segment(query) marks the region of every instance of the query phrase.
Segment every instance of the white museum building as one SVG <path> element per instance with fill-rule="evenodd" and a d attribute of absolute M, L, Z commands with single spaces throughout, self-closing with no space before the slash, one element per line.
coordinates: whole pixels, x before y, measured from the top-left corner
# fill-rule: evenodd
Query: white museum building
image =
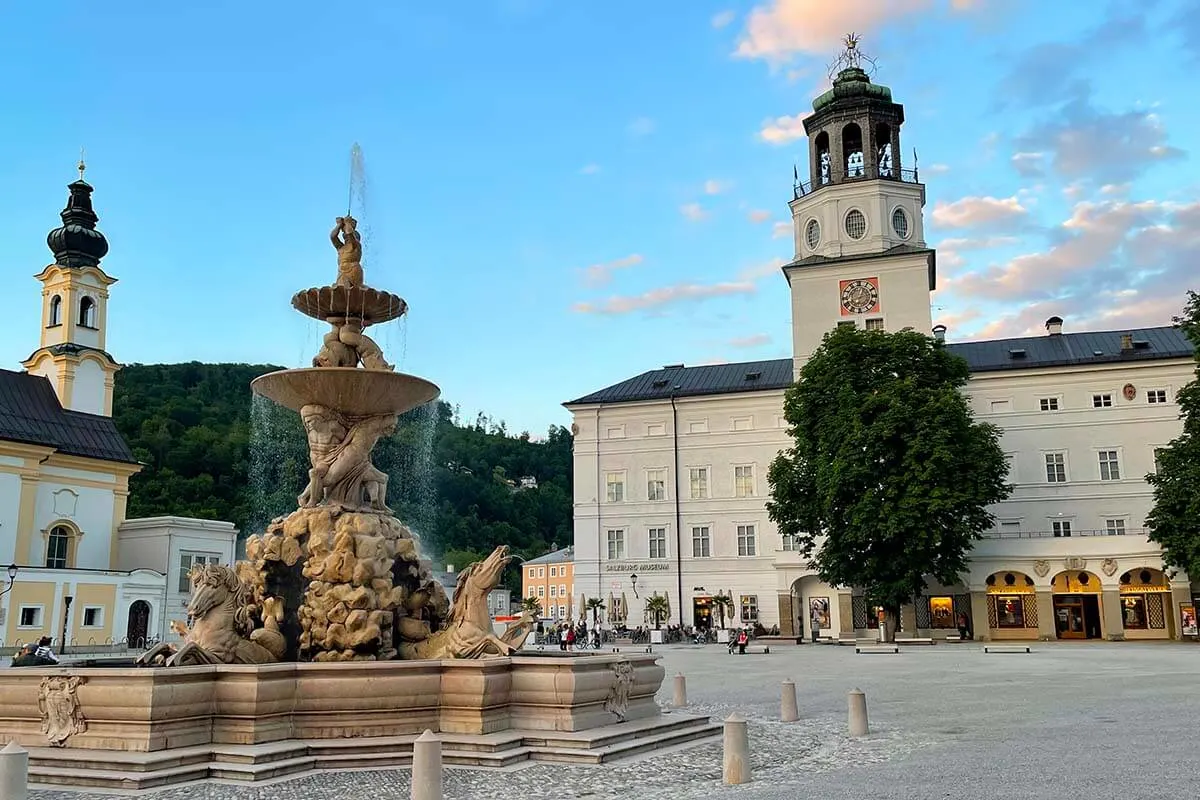
<path fill-rule="evenodd" d="M 113 421 L 114 374 L 121 368 L 106 350 L 109 287 L 116 282 L 99 266 L 108 249 L 91 202 L 92 187 L 81 179 L 71 184 L 62 224 L 46 237 L 56 260 L 35 277 L 43 284 L 40 345 L 24 363 L 26 371 L 0 370 L 0 645 L 6 650 L 48 635 L 57 648 L 128 644 L 136 648 L 155 638 L 172 638 L 170 620 L 185 620 L 191 566 L 200 563 L 232 563 L 237 532 L 232 523 L 175 517 L 125 519 L 131 477 L 142 469 Z"/>
<path fill-rule="evenodd" d="M 875 612 L 857 588 L 826 586 L 767 518 L 767 469 L 779 451 L 790 445 L 782 413 L 784 392 L 829 330 L 846 324 L 870 329 L 926 331 L 944 342 L 946 328 L 932 324 L 930 293 L 936 286 L 936 252 L 925 244 L 923 220 L 925 185 L 901 163 L 903 107 L 859 68 L 843 69 L 806 119 L 811 182 L 797 185 L 792 203 L 795 258 L 781 269 L 791 292 L 793 351 L 792 359 L 652 370 L 568 402 L 574 435 L 574 575 L 576 591 L 601 598 L 625 591 L 630 603 L 626 625 L 645 625 L 644 601 L 655 593 L 669 598 L 672 625 L 716 625 L 712 596 L 732 594 L 734 624 L 777 626 L 784 635 L 809 634 L 815 616 L 822 635 L 849 639 L 875 625 Z M 1188 575 L 1164 567 L 1160 548 L 1146 538 L 1145 519 L 1152 506 L 1152 490 L 1143 477 L 1155 469 L 1155 454 L 1182 431 L 1175 395 L 1196 370 L 1192 345 L 1176 327 L 1072 333 L 1063 318 L 1051 317 L 1039 336 L 944 344 L 968 362 L 972 376 L 966 391 L 979 420 L 997 424 L 1010 465 L 1011 497 L 993 507 L 995 526 L 977 545 L 958 586 L 933 585 L 902 612 L 901 626 L 908 635 L 943 637 L 964 613 L 978 639 L 1160 639 L 1181 637 L 1194 605 Z"/>

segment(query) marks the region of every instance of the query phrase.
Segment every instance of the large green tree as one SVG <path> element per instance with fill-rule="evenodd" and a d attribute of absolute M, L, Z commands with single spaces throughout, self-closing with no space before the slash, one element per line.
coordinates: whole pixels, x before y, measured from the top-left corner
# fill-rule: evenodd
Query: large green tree
<path fill-rule="evenodd" d="M 947 585 L 958 581 L 974 542 L 994 521 L 986 507 L 1008 497 L 1007 466 L 995 426 L 976 422 L 963 389 L 970 377 L 966 362 L 926 335 L 909 331 L 894 333 L 840 328 L 828 334 L 785 396 L 785 414 L 794 445 L 777 456 L 768 473 L 772 494 L 767 510 L 783 535 L 796 537 L 802 554 L 811 561 L 822 580 L 836 586 L 856 586 L 888 612 L 887 639 L 892 639 L 900 607 L 924 591 L 928 575 Z"/>
<path fill-rule="evenodd" d="M 1149 538 L 1163 547 L 1165 563 L 1186 571 L 1193 580 L 1200 580 L 1200 294 L 1190 291 L 1184 314 L 1174 320 L 1196 348 L 1197 369 L 1195 378 L 1176 394 L 1183 426 L 1182 434 L 1156 454 L 1157 471 L 1145 477 L 1154 489 L 1154 506 L 1147 520 Z"/>

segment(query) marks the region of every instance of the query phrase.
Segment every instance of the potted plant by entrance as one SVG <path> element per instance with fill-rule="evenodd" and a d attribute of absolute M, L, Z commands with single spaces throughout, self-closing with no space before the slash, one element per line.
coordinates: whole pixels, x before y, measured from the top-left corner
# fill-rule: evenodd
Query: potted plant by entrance
<path fill-rule="evenodd" d="M 717 633 L 717 643 L 727 644 L 730 640 L 731 633 L 726 627 L 726 620 L 727 616 L 732 617 L 733 605 L 733 599 L 731 593 L 727 594 L 719 592 L 711 599 L 718 616 L 719 626 Z"/>
<path fill-rule="evenodd" d="M 650 633 L 651 644 L 663 644 L 663 634 L 661 627 L 661 621 L 670 615 L 670 605 L 667 597 L 655 593 L 647 599 L 645 609 L 648 616 L 653 619 L 655 628 Z"/>

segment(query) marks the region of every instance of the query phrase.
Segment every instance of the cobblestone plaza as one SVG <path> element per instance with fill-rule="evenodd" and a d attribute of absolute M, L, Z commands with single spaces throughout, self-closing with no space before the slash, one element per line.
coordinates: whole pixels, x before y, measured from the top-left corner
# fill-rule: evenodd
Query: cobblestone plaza
<path fill-rule="evenodd" d="M 722 719 L 735 710 L 749 718 L 754 767 L 754 782 L 740 787 L 722 786 L 720 741 L 616 764 L 592 767 L 539 764 L 502 772 L 447 768 L 445 782 L 447 799 L 608 798 L 876 798 L 1055 798 L 1084 795 L 1091 799 L 1194 796 L 1194 753 L 1190 733 L 1200 704 L 1195 684 L 1197 649 L 1182 644 L 1093 644 L 1035 644 L 1032 654 L 986 654 L 971 644 L 905 648 L 900 655 L 857 654 L 850 647 L 779 645 L 769 654 L 730 656 L 722 645 L 661 647 L 668 678 L 658 701 L 670 702 L 671 676 L 680 672 L 688 677 L 689 710 Z M 281 782 L 254 786 L 201 784 L 139 795 L 154 800 L 342 800 L 349 797 L 395 800 L 410 797 L 406 770 L 321 773 Z M 846 736 L 846 691 L 858 687 L 867 693 L 872 734 L 857 741 Z M 788 677 L 796 681 L 801 722 L 785 725 L 778 722 L 780 683 Z M 30 800 L 100 800 L 114 795 L 34 790 Z"/>

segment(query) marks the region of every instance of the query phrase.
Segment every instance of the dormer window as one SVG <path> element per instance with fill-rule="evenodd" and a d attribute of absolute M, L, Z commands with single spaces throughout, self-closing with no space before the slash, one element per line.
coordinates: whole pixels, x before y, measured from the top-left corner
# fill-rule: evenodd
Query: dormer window
<path fill-rule="evenodd" d="M 96 305 L 94 300 L 90 296 L 85 296 L 80 299 L 79 308 L 78 324 L 82 327 L 89 328 L 96 328 Z"/>
<path fill-rule="evenodd" d="M 60 295 L 56 295 L 51 298 L 49 310 L 49 316 L 48 327 L 54 327 L 62 324 L 62 299 Z"/>

